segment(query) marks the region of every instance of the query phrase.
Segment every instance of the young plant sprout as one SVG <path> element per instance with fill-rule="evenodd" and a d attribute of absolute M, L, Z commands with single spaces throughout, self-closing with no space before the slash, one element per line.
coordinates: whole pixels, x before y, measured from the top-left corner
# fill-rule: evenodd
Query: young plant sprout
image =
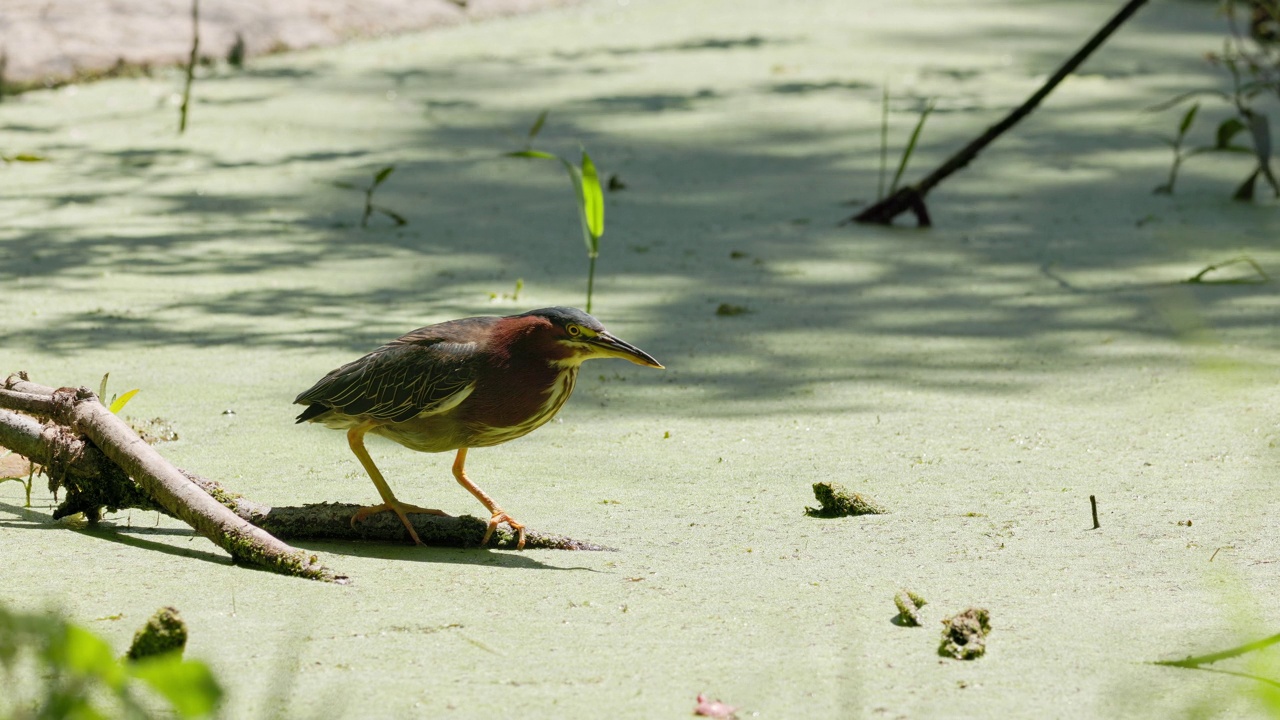
<path fill-rule="evenodd" d="M 489 292 L 489 298 L 491 302 L 495 302 L 499 300 L 517 302 L 519 301 L 520 294 L 524 286 L 523 278 L 517 278 L 515 284 L 513 292 L 509 293 L 503 293 Z"/>
<path fill-rule="evenodd" d="M 374 212 L 382 213 L 392 220 L 398 227 L 409 223 L 406 218 L 384 206 L 374 204 L 373 196 L 378 187 L 390 176 L 395 169 L 393 164 L 382 168 L 375 172 L 372 182 L 368 187 L 360 188 L 351 183 L 345 182 L 334 182 L 335 186 L 347 189 L 360 189 L 365 195 L 365 204 L 360 224 L 361 228 L 367 228 L 371 217 Z"/>
<path fill-rule="evenodd" d="M 904 149 L 897 168 L 888 189 L 888 196 L 897 192 L 903 175 L 915 150 L 927 118 L 933 112 L 935 105 L 934 100 L 929 100 L 924 107 Z M 887 82 L 882 94 L 877 202 L 883 201 L 886 196 L 885 187 L 888 153 L 889 108 L 890 92 Z"/>
<path fill-rule="evenodd" d="M 1187 133 L 1192 126 L 1200 107 L 1200 103 L 1195 103 L 1185 113 L 1179 125 L 1176 136 L 1164 140 L 1172 148 L 1174 156 L 1167 181 L 1152 191 L 1157 194 L 1173 194 L 1178 172 L 1182 163 L 1186 158 L 1211 148 L 1196 147 L 1184 152 L 1183 145 Z"/>
<path fill-rule="evenodd" d="M 138 394 L 139 390 L 135 388 L 119 396 L 113 395 L 107 400 L 106 392 L 109 373 L 105 373 L 101 381 L 98 395 L 100 400 L 104 403 L 113 414 L 118 414 L 127 404 L 132 398 Z"/>
<path fill-rule="evenodd" d="M 935 108 L 935 100 L 929 100 L 922 111 L 915 127 L 904 150 L 897 169 L 889 189 L 890 196 L 898 191 L 899 184 L 913 154 L 926 121 L 928 117 Z"/>
<path fill-rule="evenodd" d="M 1182 115 L 1176 138 L 1164 140 L 1174 148 L 1174 157 L 1168 181 L 1154 189 L 1156 193 L 1171 194 L 1181 163 L 1193 155 L 1204 153 L 1239 153 L 1253 156 L 1255 166 L 1233 193 L 1233 199 L 1252 202 L 1259 179 L 1263 180 L 1276 197 L 1280 197 L 1280 182 L 1272 167 L 1272 139 L 1268 116 L 1255 107 L 1259 99 L 1273 96 L 1280 91 L 1280 48 L 1257 29 L 1268 22 L 1280 22 L 1278 11 L 1261 3 L 1255 4 L 1254 25 L 1246 36 L 1237 26 L 1235 4 L 1228 2 L 1224 6 L 1231 30 L 1221 53 L 1210 53 L 1207 60 L 1227 71 L 1231 80 L 1231 91 L 1197 90 L 1185 93 L 1150 109 L 1156 111 L 1168 109 L 1194 97 L 1206 95 L 1222 99 L 1235 113 L 1221 121 L 1214 131 L 1212 143 L 1182 151 L 1182 145 L 1196 118 L 1200 105 L 1195 103 Z M 1237 136 L 1249 138 L 1249 145 L 1235 143 Z"/>
<path fill-rule="evenodd" d="M 584 242 L 589 260 L 588 279 L 585 310 L 591 313 L 595 269 L 599 248 L 599 241 L 604 231 L 604 201 L 598 171 L 586 150 L 582 149 L 581 162 L 577 165 L 557 155 L 532 149 L 533 142 L 545 123 L 549 111 L 544 110 L 539 115 L 528 132 L 524 149 L 506 154 L 510 157 L 555 160 L 560 162 L 569 176 L 578 208 Z"/>
<path fill-rule="evenodd" d="M 23 460 L 22 456 L 17 456 L 10 450 L 6 448 L 0 448 L 0 462 L 9 457 L 14 457 L 18 462 L 16 466 L 10 465 L 7 470 L 4 463 L 0 463 L 0 482 L 15 481 L 23 485 L 25 492 L 25 507 L 30 508 L 32 487 L 35 471 L 37 466 Z M 21 472 L 21 467 L 26 466 L 25 478 Z"/>

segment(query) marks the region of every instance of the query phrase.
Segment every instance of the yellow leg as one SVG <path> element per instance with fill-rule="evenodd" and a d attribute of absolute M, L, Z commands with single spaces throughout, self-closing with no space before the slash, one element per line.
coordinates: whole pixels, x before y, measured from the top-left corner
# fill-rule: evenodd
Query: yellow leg
<path fill-rule="evenodd" d="M 352 526 L 374 514 L 390 510 L 394 512 L 401 520 L 416 545 L 423 545 L 407 516 L 408 513 L 447 515 L 439 510 L 420 507 L 403 503 L 397 500 L 364 446 L 363 437 L 373 426 L 369 424 L 363 424 L 352 428 L 348 432 L 349 447 L 359 460 L 376 487 L 383 501 L 380 505 L 361 507 L 353 516 L 351 520 Z"/>
<path fill-rule="evenodd" d="M 483 504 L 490 513 L 491 517 L 481 544 L 483 547 L 487 545 L 497 525 L 505 522 L 518 535 L 516 550 L 522 550 L 525 543 L 525 533 L 524 526 L 516 521 L 498 506 L 496 502 L 466 477 L 464 466 L 467 452 L 467 448 L 460 448 L 452 468 L 453 475 L 458 482 Z"/>

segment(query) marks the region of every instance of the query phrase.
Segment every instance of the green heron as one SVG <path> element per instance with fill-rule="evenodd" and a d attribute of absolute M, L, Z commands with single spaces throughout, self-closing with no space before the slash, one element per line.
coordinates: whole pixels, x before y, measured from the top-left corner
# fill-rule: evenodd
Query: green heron
<path fill-rule="evenodd" d="M 352 525 L 378 512 L 395 511 L 416 544 L 422 544 L 407 515 L 413 513 L 444 515 L 440 510 L 418 507 L 398 501 L 365 448 L 364 435 L 373 432 L 420 452 L 458 451 L 452 469 L 455 479 L 492 513 L 482 543 L 486 545 L 497 525 L 505 523 L 518 534 L 517 549 L 524 548 L 525 529 L 466 476 L 464 465 L 468 448 L 493 446 L 525 435 L 553 418 L 570 396 L 582 361 L 595 358 L 621 358 L 646 367 L 663 368 L 651 355 L 609 333 L 597 319 L 575 308 L 549 307 L 507 317 L 473 317 L 422 327 L 330 372 L 294 401 L 308 407 L 296 418 L 347 431 L 348 444 L 378 489 L 383 503 L 360 508 L 352 517 Z"/>

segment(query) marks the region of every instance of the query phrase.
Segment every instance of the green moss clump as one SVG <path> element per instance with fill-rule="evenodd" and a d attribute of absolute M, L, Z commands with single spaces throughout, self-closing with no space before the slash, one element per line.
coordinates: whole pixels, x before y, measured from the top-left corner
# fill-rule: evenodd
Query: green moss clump
<path fill-rule="evenodd" d="M 986 609 L 973 607 L 943 620 L 944 628 L 938 654 L 962 660 L 976 659 L 985 653 L 985 639 L 991 630 L 989 613 Z"/>
<path fill-rule="evenodd" d="M 894 602 L 899 612 L 899 617 L 901 624 L 909 626 L 920 626 L 919 609 L 928 603 L 923 597 L 909 590 L 903 589 L 895 595 Z"/>
<path fill-rule="evenodd" d="M 813 493 L 822 507 L 818 508 L 806 507 L 805 514 L 814 517 L 830 518 L 874 514 L 884 514 L 888 512 L 885 508 L 866 496 L 848 490 L 836 483 L 819 482 L 813 484 Z"/>
<path fill-rule="evenodd" d="M 172 607 L 161 607 L 136 634 L 126 656 L 131 661 L 176 652 L 180 655 L 185 648 L 188 635 L 185 623 L 176 609 Z"/>

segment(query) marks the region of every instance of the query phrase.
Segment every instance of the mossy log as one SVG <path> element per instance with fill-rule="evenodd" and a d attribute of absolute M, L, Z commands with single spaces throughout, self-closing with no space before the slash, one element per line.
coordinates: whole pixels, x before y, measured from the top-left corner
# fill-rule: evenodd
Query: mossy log
<path fill-rule="evenodd" d="M 213 481 L 173 466 L 108 409 L 86 388 L 50 388 L 30 382 L 23 373 L 8 377 L 0 391 L 0 444 L 44 467 L 52 490 L 65 489 L 65 498 L 54 511 L 54 519 L 82 513 L 95 522 L 102 507 L 112 511 L 130 508 L 159 511 L 182 520 L 228 552 L 235 560 L 292 575 L 330 581 L 346 579 L 318 563 L 317 557 L 287 545 L 283 540 L 365 540 L 389 542 L 410 541 L 403 525 L 389 513 L 376 514 L 353 526 L 350 519 L 359 506 L 351 504 L 316 504 L 297 507 L 271 507 L 243 498 Z M 449 547 L 480 547 L 487 522 L 471 516 L 409 516 L 425 545 Z M 608 550 L 601 546 L 526 529 L 527 549 Z M 490 540 L 490 548 L 515 547 L 515 537 L 501 527 Z"/>

